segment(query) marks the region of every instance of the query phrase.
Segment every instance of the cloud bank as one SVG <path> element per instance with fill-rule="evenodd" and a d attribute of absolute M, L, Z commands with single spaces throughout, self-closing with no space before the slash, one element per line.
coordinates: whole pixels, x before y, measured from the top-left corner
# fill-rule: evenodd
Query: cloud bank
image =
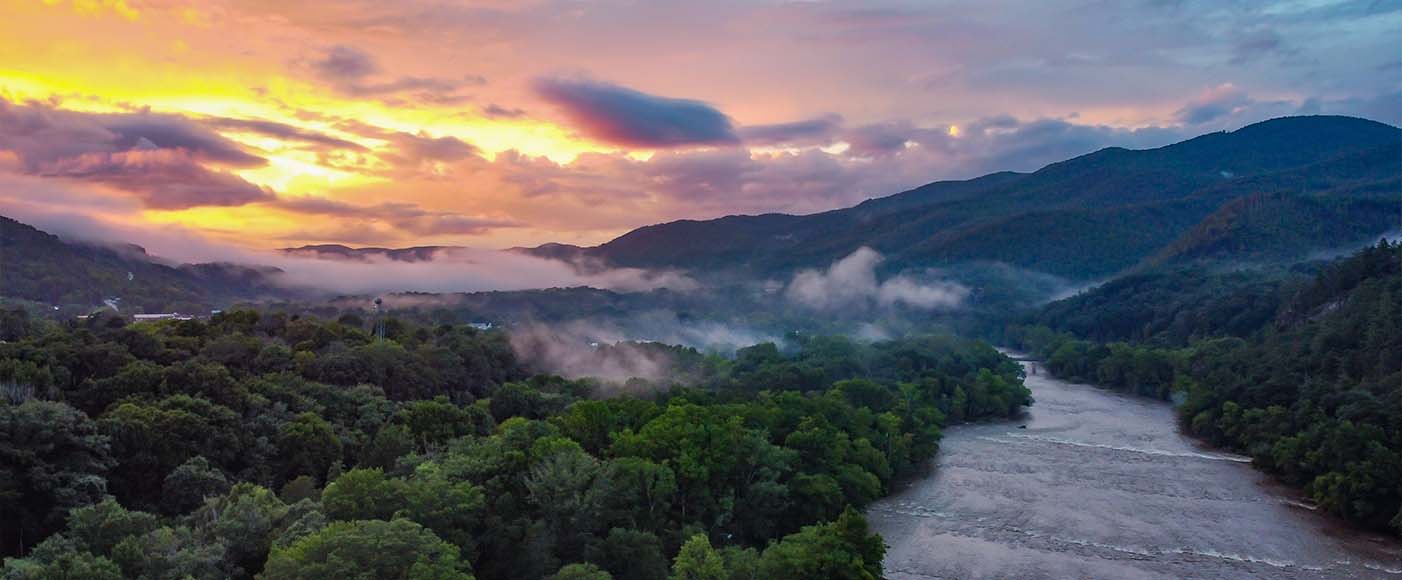
<path fill-rule="evenodd" d="M 235 206 L 274 199 L 273 193 L 225 170 L 263 166 L 265 159 L 247 152 L 240 145 L 185 117 L 144 112 L 121 114 L 98 114 L 69 111 L 43 103 L 13 103 L 0 96 L 0 151 L 11 154 L 22 174 L 87 182 L 109 186 L 133 194 L 149 207 L 159 209 L 179 209 L 202 206 Z"/>
<path fill-rule="evenodd" d="M 884 259 L 880 253 L 867 247 L 863 247 L 835 262 L 826 271 L 806 270 L 797 272 L 785 290 L 785 297 L 795 303 L 815 310 L 836 311 L 866 310 L 874 306 L 887 307 L 902 306 L 923 310 L 937 310 L 958 308 L 969 295 L 969 289 L 959 284 L 945 281 L 921 282 L 903 274 L 878 282 L 876 268 Z"/>

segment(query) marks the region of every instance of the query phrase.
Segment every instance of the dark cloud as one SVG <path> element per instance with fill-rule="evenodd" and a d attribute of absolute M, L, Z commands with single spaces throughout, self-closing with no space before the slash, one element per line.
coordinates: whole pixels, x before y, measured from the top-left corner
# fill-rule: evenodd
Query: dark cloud
<path fill-rule="evenodd" d="M 439 161 L 452 162 L 472 157 L 479 154 L 479 150 L 472 145 L 453 136 L 435 137 L 424 134 L 397 133 L 390 139 L 396 143 L 400 155 L 414 161 Z"/>
<path fill-rule="evenodd" d="M 339 86 L 345 93 L 354 96 L 376 96 L 410 92 L 420 93 L 424 100 L 440 104 L 453 104 L 467 100 L 465 96 L 451 94 L 466 86 L 486 83 L 481 77 L 466 77 L 459 79 L 405 76 L 382 82 L 350 83 Z"/>
<path fill-rule="evenodd" d="M 726 148 L 707 151 L 671 152 L 659 154 L 650 159 L 640 170 L 656 190 L 666 191 L 669 197 L 703 203 L 715 200 L 730 199 L 741 193 L 754 173 L 763 169 L 762 164 L 752 159 L 749 153 L 741 148 Z"/>
<path fill-rule="evenodd" d="M 809 145 L 814 144 L 823 145 L 831 142 L 837 129 L 841 126 L 843 120 L 840 114 L 828 114 L 816 118 L 786 123 L 745 126 L 738 131 L 740 136 L 747 144 L 762 145 Z"/>
<path fill-rule="evenodd" d="M 517 108 L 509 108 L 493 103 L 482 108 L 482 113 L 488 117 L 493 118 L 517 118 L 524 117 L 526 114 L 524 110 Z"/>
<path fill-rule="evenodd" d="M 310 67 L 322 77 L 328 79 L 341 79 L 349 81 L 355 81 L 379 72 L 380 68 L 378 64 L 370 54 L 353 47 L 342 45 L 331 47 L 323 57 L 312 62 Z"/>
<path fill-rule="evenodd" d="M 39 103 L 16 104 L 0 99 L 0 151 L 10 151 L 19 162 L 19 170 L 31 175 L 89 181 L 129 192 L 150 208 L 175 209 L 203 206 L 235 206 L 273 198 L 271 191 L 209 166 L 240 168 L 261 166 L 266 161 L 243 150 L 239 145 L 186 117 L 147 113 L 99 114 L 70 111 Z"/>
<path fill-rule="evenodd" d="M 943 140 L 946 129 L 918 127 L 906 120 L 865 125 L 847 130 L 841 136 L 842 140 L 850 145 L 846 153 L 850 156 L 868 158 L 881 157 L 898 153 L 906 149 L 908 145 L 921 144 L 930 145 Z"/>
<path fill-rule="evenodd" d="M 412 203 L 398 202 L 387 202 L 370 205 L 358 205 L 325 198 L 306 197 L 294 198 L 283 197 L 271 202 L 273 206 L 288 211 L 310 215 L 338 218 L 361 224 L 372 232 L 377 223 L 412 235 L 475 235 L 494 229 L 520 225 L 512 221 L 477 217 L 445 212 L 428 211 Z"/>
<path fill-rule="evenodd" d="M 1272 56 L 1289 56 L 1295 53 L 1286 43 L 1283 37 L 1273 29 L 1265 28 L 1255 30 L 1243 33 L 1236 41 L 1232 48 L 1232 57 L 1229 63 L 1239 65 Z"/>
<path fill-rule="evenodd" d="M 730 118 L 712 106 L 700 101 L 655 96 L 617 85 L 589 80 L 539 79 L 533 84 L 536 92 L 545 100 L 559 107 L 580 132 L 589 137 L 620 146 L 646 148 L 668 148 L 682 146 L 731 144 L 739 142 Z"/>
<path fill-rule="evenodd" d="M 466 75 L 456 78 L 425 77 L 408 75 L 401 76 L 387 75 L 378 60 L 372 55 L 358 48 L 345 45 L 337 45 L 328 49 L 324 55 L 307 63 L 313 74 L 326 82 L 343 94 L 360 97 L 386 97 L 408 93 L 412 93 L 416 100 L 427 103 L 440 104 L 454 104 L 468 100 L 465 95 L 457 94 L 464 87 L 486 85 L 486 78 L 476 75 Z"/>
<path fill-rule="evenodd" d="M 352 119 L 337 119 L 336 124 L 337 129 L 365 137 L 390 142 L 396 152 L 387 156 L 401 162 L 438 161 L 455 161 L 481 155 L 478 147 L 452 136 L 435 137 L 423 132 L 417 134 L 392 130 Z"/>
<path fill-rule="evenodd" d="M 1200 125 L 1218 120 L 1236 113 L 1254 102 L 1242 91 L 1230 83 L 1226 83 L 1213 88 L 1207 91 L 1201 96 L 1177 111 L 1175 116 L 1180 122 L 1190 125 Z"/>
<path fill-rule="evenodd" d="M 50 104 L 34 102 L 19 104 L 0 98 L 0 149 L 13 151 L 28 169 L 34 170 L 47 163 L 88 153 L 114 153 L 138 148 L 175 149 L 183 150 L 196 160 L 226 166 L 244 168 L 263 165 L 266 160 L 247 152 L 238 144 L 186 117 L 145 112 L 117 114 L 100 114 L 63 110 Z"/>
<path fill-rule="evenodd" d="M 236 206 L 273 199 L 271 191 L 248 182 L 232 174 L 206 169 L 185 149 L 135 149 L 121 152 L 96 152 L 62 159 L 46 164 L 38 174 L 45 177 L 71 178 L 108 185 L 135 194 L 148 207 L 158 209 L 181 209 L 203 206 Z"/>
<path fill-rule="evenodd" d="M 192 120 L 181 116 L 141 113 L 133 114 L 103 115 L 98 122 L 118 136 L 111 144 L 120 150 L 150 145 L 160 149 L 176 149 L 186 151 L 197 160 L 226 166 L 244 168 L 261 166 L 267 163 L 264 159 L 246 152 L 241 146 Z"/>
<path fill-rule="evenodd" d="M 296 141 L 327 149 L 340 149 L 356 151 L 367 151 L 368 149 L 360 144 L 321 133 L 304 129 L 281 123 L 264 120 L 221 118 L 216 118 L 206 121 L 212 126 L 225 129 L 249 131 L 287 141 Z"/>

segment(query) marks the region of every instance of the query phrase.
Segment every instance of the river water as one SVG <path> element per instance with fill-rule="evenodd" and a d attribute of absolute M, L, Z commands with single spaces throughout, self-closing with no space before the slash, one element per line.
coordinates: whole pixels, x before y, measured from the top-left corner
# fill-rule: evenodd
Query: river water
<path fill-rule="evenodd" d="M 1042 370 L 1026 379 L 1036 401 L 1024 418 L 1008 423 L 950 427 L 930 472 L 868 508 L 869 521 L 889 545 L 884 568 L 889 579 L 1044 578 L 1165 579 L 1188 578 L 1379 578 L 1402 580 L 1402 541 L 1349 529 L 1300 502 L 1298 494 L 1275 484 L 1250 466 L 1248 459 L 1206 449 L 1179 433 L 1169 404 L 1054 379 Z"/>

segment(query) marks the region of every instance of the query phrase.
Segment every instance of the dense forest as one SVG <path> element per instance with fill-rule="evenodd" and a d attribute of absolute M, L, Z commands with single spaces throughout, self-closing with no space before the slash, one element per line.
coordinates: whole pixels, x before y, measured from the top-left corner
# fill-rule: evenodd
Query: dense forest
<path fill-rule="evenodd" d="M 867 344 L 828 336 L 796 336 L 783 348 L 770 342 L 739 350 L 732 360 L 678 347 L 650 346 L 675 358 L 687 382 L 611 384 L 535 374 L 517 359 L 504 332 L 387 319 L 380 325 L 349 314 L 336 320 L 241 309 L 200 320 L 131 323 L 115 314 L 57 323 L 9 309 L 0 314 L 0 482 L 5 578 L 688 578 L 879 578 L 884 547 L 858 511 L 936 451 L 944 423 L 1010 416 L 1031 401 L 1017 365 L 984 343 L 933 335 Z"/>
<path fill-rule="evenodd" d="M 1007 332 L 1006 340 L 1045 358 L 1047 367 L 1061 376 L 1166 399 L 1177 398 L 1182 425 L 1190 433 L 1218 445 L 1250 455 L 1257 466 L 1306 491 L 1323 509 L 1364 525 L 1402 533 L 1402 244 L 1382 243 L 1320 268 L 1310 266 L 1287 273 L 1183 271 L 1127 277 L 1047 308 Z M 1318 270 L 1310 277 L 1302 270 Z"/>

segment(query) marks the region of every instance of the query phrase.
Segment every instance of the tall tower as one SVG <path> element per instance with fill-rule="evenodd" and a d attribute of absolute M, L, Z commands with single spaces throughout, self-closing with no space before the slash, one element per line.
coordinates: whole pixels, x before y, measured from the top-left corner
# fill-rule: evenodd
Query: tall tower
<path fill-rule="evenodd" d="M 374 300 L 375 314 L 374 318 L 373 335 L 377 338 L 381 339 L 385 338 L 386 328 L 385 319 L 381 297 L 376 297 Z"/>

